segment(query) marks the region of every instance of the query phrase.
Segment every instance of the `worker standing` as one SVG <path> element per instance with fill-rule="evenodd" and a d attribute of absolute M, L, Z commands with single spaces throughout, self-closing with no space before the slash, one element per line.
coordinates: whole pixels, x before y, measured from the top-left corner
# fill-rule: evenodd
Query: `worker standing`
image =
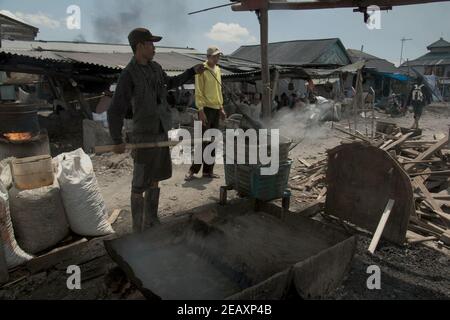
<path fill-rule="evenodd" d="M 424 85 L 419 79 L 414 85 L 410 93 L 408 100 L 407 105 L 411 105 L 413 107 L 414 115 L 414 122 L 411 129 L 419 129 L 419 122 L 422 115 L 424 107 L 431 102 L 431 98 L 428 93 Z"/>
<path fill-rule="evenodd" d="M 125 117 L 132 112 L 133 126 L 132 137 L 133 143 L 146 143 L 164 141 L 168 141 L 168 132 L 172 127 L 171 114 L 166 100 L 169 89 L 179 87 L 194 77 L 196 73 L 204 72 L 204 66 L 200 64 L 175 77 L 169 77 L 158 63 L 154 62 L 155 50 L 154 43 L 160 41 L 162 37 L 152 35 L 149 30 L 142 28 L 132 30 L 128 37 L 129 43 L 133 51 L 134 55 L 127 67 L 121 73 L 108 115 L 110 134 L 115 144 L 115 153 L 125 153 L 125 147 L 122 136 L 122 129 Z M 159 182 L 168 179 L 172 176 L 172 163 L 169 147 L 164 148 L 140 149 L 132 151 L 134 163 L 131 197 L 131 205 L 133 228 L 133 232 L 140 232 L 160 222 L 157 215 L 160 195 Z"/>
<path fill-rule="evenodd" d="M 195 103 L 198 109 L 199 120 L 202 121 L 202 128 L 203 132 L 209 129 L 219 129 L 220 118 L 224 119 L 227 117 L 223 107 L 223 101 L 221 71 L 220 67 L 218 65 L 222 52 L 216 47 L 212 46 L 207 49 L 207 60 L 204 64 L 205 72 L 196 75 L 195 80 Z M 195 163 L 194 162 L 184 180 L 189 181 L 193 179 L 195 174 L 198 174 L 203 165 L 203 178 L 220 178 L 213 172 L 214 164 L 206 164 L 202 156 L 202 163 Z M 202 146 L 202 151 L 210 144 L 206 141 Z M 215 157 L 215 152 L 213 149 L 212 157 Z"/>

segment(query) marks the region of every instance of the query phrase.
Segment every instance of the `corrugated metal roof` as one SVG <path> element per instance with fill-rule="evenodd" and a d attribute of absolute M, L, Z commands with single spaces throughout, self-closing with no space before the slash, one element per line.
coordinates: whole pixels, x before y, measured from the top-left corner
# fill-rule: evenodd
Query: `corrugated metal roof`
<path fill-rule="evenodd" d="M 422 66 L 443 65 L 450 65 L 450 52 L 430 52 L 414 60 L 409 61 L 402 64 L 402 67 L 407 67 L 409 63 L 409 66 Z"/>
<path fill-rule="evenodd" d="M 433 48 L 441 48 L 450 47 L 450 42 L 449 42 L 445 40 L 441 37 L 439 40 L 433 43 L 426 48 L 429 50 Z"/>
<path fill-rule="evenodd" d="M 33 41 L 5 40 L 2 43 L 2 48 L 6 49 L 23 50 L 37 50 L 60 51 L 95 53 L 132 53 L 131 47 L 127 44 L 111 44 L 101 43 L 79 42 L 57 41 L 43 41 L 39 40 Z M 172 47 L 156 46 L 156 52 L 168 52 L 191 53 L 197 53 L 196 49 L 190 48 Z"/>
<path fill-rule="evenodd" d="M 330 48 L 337 43 L 341 47 L 344 55 L 346 55 L 345 49 L 338 38 L 333 38 L 331 39 L 299 40 L 273 43 L 269 43 L 268 50 L 269 60 L 270 64 L 283 65 L 306 65 L 313 64 L 318 59 Z M 260 45 L 253 45 L 249 46 L 242 46 L 231 55 L 232 57 L 260 63 Z"/>
<path fill-rule="evenodd" d="M 223 75 L 228 75 L 236 73 L 243 73 L 256 71 L 260 71 L 260 64 L 228 56 L 224 56 L 219 60 L 219 65 L 221 68 Z M 181 54 L 184 56 L 190 58 L 197 63 L 203 62 L 207 60 L 206 54 Z"/>
<path fill-rule="evenodd" d="M 374 69 L 379 72 L 386 73 L 398 73 L 399 69 L 392 63 L 388 61 L 361 51 L 353 49 L 348 49 L 347 51 L 353 63 L 363 60 L 365 61 L 365 68 L 370 69 Z"/>
<path fill-rule="evenodd" d="M 61 62 L 71 62 L 54 52 L 48 51 L 35 51 L 13 50 L 0 48 L 0 53 L 4 54 L 8 56 L 14 56 L 25 57 L 33 59 L 41 60 L 45 60 Z"/>
<path fill-rule="evenodd" d="M 123 69 L 128 63 L 132 57 L 132 53 L 93 53 L 71 52 L 57 52 L 56 54 L 71 62 L 73 62 L 98 66 L 115 69 Z"/>
<path fill-rule="evenodd" d="M 121 70 L 128 64 L 132 57 L 132 53 L 96 53 L 74 52 L 46 51 L 12 50 L 0 49 L 0 53 L 12 56 L 19 56 L 43 61 L 47 60 L 48 61 L 77 64 L 83 64 L 103 67 L 106 68 Z M 161 65 L 165 71 L 171 71 L 177 73 L 181 72 L 199 63 L 197 59 L 175 52 L 157 52 L 154 60 Z"/>

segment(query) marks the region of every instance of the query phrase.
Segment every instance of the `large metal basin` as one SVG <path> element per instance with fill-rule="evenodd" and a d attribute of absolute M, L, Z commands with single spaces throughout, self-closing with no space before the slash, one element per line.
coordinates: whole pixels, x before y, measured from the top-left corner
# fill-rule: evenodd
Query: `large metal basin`
<path fill-rule="evenodd" d="M 142 234 L 131 235 L 104 243 L 110 255 L 127 274 L 131 280 L 147 298 L 177 299 L 282 299 L 294 294 L 304 298 L 321 298 L 339 285 L 348 271 L 355 249 L 355 238 L 318 222 L 287 213 L 283 218 L 277 217 L 278 209 L 271 205 L 264 204 L 264 212 L 253 212 L 251 202 L 241 200 L 226 207 L 211 205 L 195 209 L 182 219 L 161 225 Z"/>

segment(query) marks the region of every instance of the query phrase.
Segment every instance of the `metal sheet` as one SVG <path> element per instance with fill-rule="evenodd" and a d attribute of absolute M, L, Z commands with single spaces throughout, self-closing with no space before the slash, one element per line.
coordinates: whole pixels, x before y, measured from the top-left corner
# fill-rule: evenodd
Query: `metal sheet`
<path fill-rule="evenodd" d="M 268 49 L 269 51 L 269 63 L 277 65 L 308 65 L 313 63 L 329 50 L 334 50 L 336 43 L 341 50 L 343 55 L 348 60 L 344 63 L 340 63 L 335 59 L 335 55 L 332 55 L 332 58 L 326 64 L 347 64 L 351 62 L 344 47 L 338 38 L 331 39 L 299 40 L 273 43 L 269 43 Z M 252 45 L 250 46 L 242 46 L 230 55 L 233 57 L 255 62 L 260 62 L 260 45 Z M 318 64 L 325 64 L 324 62 Z"/>

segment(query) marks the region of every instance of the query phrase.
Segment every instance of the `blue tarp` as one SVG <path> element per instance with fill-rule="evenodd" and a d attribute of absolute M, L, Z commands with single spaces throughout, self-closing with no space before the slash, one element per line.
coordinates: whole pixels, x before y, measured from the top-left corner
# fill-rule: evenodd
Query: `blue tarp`
<path fill-rule="evenodd" d="M 386 77 L 394 79 L 400 81 L 408 81 L 409 79 L 410 78 L 406 75 L 398 73 L 378 73 L 384 77 Z"/>

